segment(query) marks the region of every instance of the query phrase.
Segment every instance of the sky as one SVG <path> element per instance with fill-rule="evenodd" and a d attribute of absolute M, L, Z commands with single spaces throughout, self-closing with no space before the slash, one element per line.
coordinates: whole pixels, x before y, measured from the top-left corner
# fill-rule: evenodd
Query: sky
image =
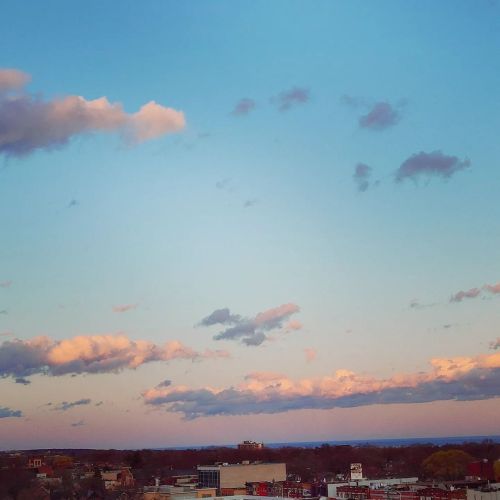
<path fill-rule="evenodd" d="M 53 447 L 150 447 L 229 444 L 248 439 L 269 442 L 500 434 L 500 203 L 500 58 L 500 5 L 495 1 L 322 1 L 164 1 L 108 3 L 92 0 L 79 4 L 52 0 L 7 2 L 0 18 L 0 443 L 6 449 Z"/>

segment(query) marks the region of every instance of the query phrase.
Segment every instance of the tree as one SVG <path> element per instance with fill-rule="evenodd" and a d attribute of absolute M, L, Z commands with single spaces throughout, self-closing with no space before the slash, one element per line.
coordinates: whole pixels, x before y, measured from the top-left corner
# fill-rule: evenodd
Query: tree
<path fill-rule="evenodd" d="M 441 451 L 437 451 L 425 459 L 422 464 L 422 468 L 425 475 L 430 478 L 449 480 L 460 479 L 464 477 L 467 469 L 467 465 L 474 459 L 470 455 L 461 450 L 451 449 L 452 450 Z"/>

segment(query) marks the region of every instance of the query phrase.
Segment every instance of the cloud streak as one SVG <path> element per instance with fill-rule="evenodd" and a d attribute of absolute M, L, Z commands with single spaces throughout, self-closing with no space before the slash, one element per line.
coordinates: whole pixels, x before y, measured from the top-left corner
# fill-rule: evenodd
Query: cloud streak
<path fill-rule="evenodd" d="M 0 152 L 8 156 L 24 156 L 40 149 L 50 150 L 64 146 L 74 137 L 81 135 L 100 132 L 117 132 L 128 144 L 136 144 L 181 130 L 185 127 L 185 119 L 183 113 L 174 109 L 165 107 L 153 101 L 146 103 L 135 113 L 127 114 L 120 103 L 111 103 L 105 96 L 90 101 L 80 96 L 73 95 L 47 100 L 21 92 L 26 79 L 12 76 L 12 70 L 0 70 L 0 87 L 9 90 L 16 90 L 16 93 L 0 93 Z"/>
<path fill-rule="evenodd" d="M 132 310 L 136 309 L 138 306 L 138 304 L 122 304 L 124 305 L 119 305 L 113 306 L 112 311 L 116 313 L 123 313 Z"/>
<path fill-rule="evenodd" d="M 168 411 L 182 414 L 187 420 L 205 416 L 224 415 L 272 414 L 302 409 L 321 409 L 344 408 L 382 404 L 418 403 L 447 400 L 476 400 L 500 397 L 500 353 L 473 357 L 437 358 L 430 360 L 430 371 L 411 374 L 403 374 L 384 379 L 365 376 L 346 370 L 338 370 L 329 376 L 294 381 L 284 375 L 269 373 L 256 373 L 248 375 L 239 386 L 220 389 L 208 388 L 193 389 L 183 386 L 156 387 L 142 393 L 145 403 L 154 406 L 162 406 Z"/>
<path fill-rule="evenodd" d="M 457 157 L 444 154 L 440 151 L 434 151 L 429 153 L 423 152 L 414 154 L 402 163 L 395 175 L 395 182 L 401 182 L 408 179 L 416 181 L 420 178 L 440 177 L 444 179 L 448 179 L 458 172 L 471 166 L 471 162 L 467 159 L 461 160 Z"/>
<path fill-rule="evenodd" d="M 202 319 L 199 325 L 204 326 L 223 325 L 228 327 L 215 335 L 213 340 L 240 340 L 244 345 L 251 346 L 257 346 L 269 339 L 267 333 L 273 330 L 281 330 L 292 315 L 300 311 L 299 306 L 290 303 L 258 313 L 254 318 L 245 318 L 237 314 L 232 314 L 228 308 L 219 309 L 214 311 L 208 316 Z M 297 322 L 291 325 L 297 328 L 301 324 Z"/>
<path fill-rule="evenodd" d="M 58 405 L 53 408 L 53 411 L 67 411 L 73 408 L 78 406 L 87 405 L 91 404 L 91 399 L 86 398 L 71 402 L 64 401 Z"/>
<path fill-rule="evenodd" d="M 4 341 L 0 346 L 0 377 L 26 377 L 36 374 L 43 374 L 57 376 L 68 374 L 97 373 L 115 373 L 125 369 L 134 369 L 144 364 L 157 361 L 170 361 L 176 359 L 182 359 L 195 361 L 204 359 L 223 358 L 230 356 L 226 351 L 220 350 L 201 353 L 194 350 L 175 340 L 159 345 L 143 340 L 132 340 L 122 334 L 115 335 L 99 335 L 79 336 L 63 340 L 54 340 L 45 336 L 27 340 L 12 340 Z"/>

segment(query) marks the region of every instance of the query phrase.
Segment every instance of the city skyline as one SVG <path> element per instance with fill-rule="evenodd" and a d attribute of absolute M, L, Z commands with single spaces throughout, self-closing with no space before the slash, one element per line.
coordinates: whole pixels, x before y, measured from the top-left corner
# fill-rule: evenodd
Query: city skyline
<path fill-rule="evenodd" d="M 161 447 L 236 443 L 244 439 L 277 442 L 500 434 L 500 274 L 499 261 L 500 63 L 496 55 L 500 40 L 500 6 L 495 2 L 301 2 L 297 1 L 253 2 L 122 2 L 119 7 L 91 1 L 79 6 L 53 0 L 47 3 L 21 2 L 4 6 L 0 26 L 3 54 L 0 64 L 0 204 L 2 240 L 0 257 L 0 440 L 3 448 L 96 447 Z"/>

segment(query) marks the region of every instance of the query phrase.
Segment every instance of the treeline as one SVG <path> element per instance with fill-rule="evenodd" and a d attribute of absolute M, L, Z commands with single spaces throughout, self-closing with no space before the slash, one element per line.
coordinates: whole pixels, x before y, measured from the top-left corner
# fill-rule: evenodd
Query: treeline
<path fill-rule="evenodd" d="M 205 448 L 193 450 L 140 450 L 134 451 L 112 450 L 52 450 L 52 453 L 62 453 L 72 456 L 75 461 L 97 464 L 127 464 L 142 475 L 146 476 L 195 473 L 197 465 L 219 462 L 238 463 L 245 460 L 271 462 L 286 462 L 288 474 L 295 475 L 305 481 L 325 479 L 330 480 L 338 475 L 347 474 L 351 463 L 362 462 L 364 475 L 368 477 L 394 477 L 413 476 L 424 477 L 429 474 L 423 466 L 424 461 L 436 451 L 460 450 L 471 456 L 472 460 L 488 459 L 493 462 L 500 458 L 500 444 L 489 440 L 480 442 L 437 446 L 432 444 L 422 444 L 396 447 L 333 445 L 324 444 L 314 448 L 287 447 L 281 448 L 266 448 L 255 450 L 240 450 L 233 448 L 221 447 Z M 43 454 L 45 450 L 37 450 L 33 452 Z"/>

